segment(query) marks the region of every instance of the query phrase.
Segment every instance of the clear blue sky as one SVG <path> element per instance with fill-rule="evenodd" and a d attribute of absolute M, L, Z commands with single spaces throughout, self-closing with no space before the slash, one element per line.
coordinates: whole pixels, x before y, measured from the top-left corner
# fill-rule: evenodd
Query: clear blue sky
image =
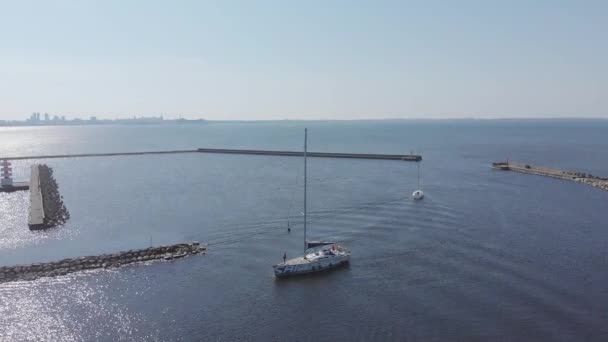
<path fill-rule="evenodd" d="M 73 116 L 95 115 L 106 118 L 163 113 L 167 116 L 202 117 L 213 119 L 312 119 L 492 117 L 608 117 L 608 1 L 327 1 L 152 1 L 148 0 L 58 1 L 0 0 L 0 119 L 22 119 L 34 111 Z"/>

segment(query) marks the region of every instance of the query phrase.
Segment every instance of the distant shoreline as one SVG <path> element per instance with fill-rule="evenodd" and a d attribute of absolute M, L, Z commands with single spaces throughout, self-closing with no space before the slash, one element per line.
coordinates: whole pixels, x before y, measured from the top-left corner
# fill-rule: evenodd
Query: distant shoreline
<path fill-rule="evenodd" d="M 69 120 L 62 122 L 39 122 L 0 120 L 0 127 L 46 127 L 69 126 L 137 126 L 153 126 L 177 124 L 186 125 L 227 124 L 247 124 L 270 123 L 331 122 L 518 122 L 550 122 L 597 121 L 608 122 L 608 117 L 604 118 L 598 117 L 585 117 L 581 118 L 567 117 L 541 117 L 519 118 L 474 118 L 389 118 L 367 119 L 293 119 L 227 120 L 187 119 L 170 119 L 149 121 L 134 119 L 123 119 L 111 120 L 99 119 L 94 121 L 88 120 Z"/>

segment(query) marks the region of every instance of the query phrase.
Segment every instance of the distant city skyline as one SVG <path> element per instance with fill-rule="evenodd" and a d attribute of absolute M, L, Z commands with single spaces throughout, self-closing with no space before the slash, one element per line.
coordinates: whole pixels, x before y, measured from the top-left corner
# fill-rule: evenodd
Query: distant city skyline
<path fill-rule="evenodd" d="M 158 116 L 154 116 L 134 115 L 129 117 L 107 118 L 99 118 L 96 116 L 90 116 L 86 117 L 80 116 L 71 118 L 64 116 L 60 116 L 56 114 L 33 112 L 28 118 L 20 120 L 0 120 L 0 127 L 9 126 L 46 126 L 69 125 L 94 125 L 117 124 L 151 124 L 174 123 L 204 123 L 208 121 L 201 119 L 186 119 L 182 118 L 172 119 L 173 118 L 166 119 L 162 114 Z"/>
<path fill-rule="evenodd" d="M 3 1 L 0 24 L 0 120 L 23 120 L 35 112 L 66 118 L 128 119 L 136 112 L 155 117 L 161 113 L 167 118 L 230 120 L 438 118 L 522 118 L 565 117 L 608 118 L 608 45 L 604 36 L 608 29 L 608 2 L 604 1 L 441 1 L 317 1 L 297 2 L 265 1 L 205 2 L 184 0 L 175 2 L 127 1 L 29 1 Z"/>

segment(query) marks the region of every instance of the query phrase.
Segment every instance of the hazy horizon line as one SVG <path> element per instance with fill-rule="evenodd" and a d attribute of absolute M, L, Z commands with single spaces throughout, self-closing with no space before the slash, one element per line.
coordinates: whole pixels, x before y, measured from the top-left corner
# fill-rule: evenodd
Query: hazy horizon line
<path fill-rule="evenodd" d="M 582 117 L 566 116 L 541 116 L 519 117 L 476 117 L 472 116 L 452 117 L 396 117 L 374 118 L 301 118 L 267 119 L 220 119 L 192 118 L 172 117 L 166 118 L 162 114 L 158 116 L 135 116 L 136 119 L 157 118 L 163 116 L 163 121 L 173 121 L 182 120 L 191 121 L 222 122 L 230 123 L 231 122 L 284 122 L 288 121 L 297 122 L 316 122 L 343 121 L 462 121 L 466 120 L 475 121 L 513 121 L 518 120 L 522 121 L 543 120 L 565 121 L 570 120 L 608 120 L 608 116 L 586 116 Z M 131 120 L 135 117 L 110 118 L 106 118 L 95 116 L 97 121 L 126 121 Z M 2 119 L 0 122 L 13 123 L 17 122 L 22 123 L 27 123 L 29 119 L 14 120 L 16 119 Z M 84 122 L 91 122 L 90 118 L 82 118 L 75 117 L 71 118 L 67 118 L 66 121 L 80 120 Z M 47 122 L 42 120 L 38 122 L 43 124 Z M 37 126 L 35 123 L 30 126 Z M 53 119 L 48 122 L 53 122 Z"/>
<path fill-rule="evenodd" d="M 540 117 L 495 117 L 491 118 L 485 117 L 445 117 L 437 118 L 415 117 L 399 118 L 401 117 L 371 118 L 361 118 L 347 119 L 337 118 L 325 119 L 321 118 L 313 119 L 209 119 L 199 118 L 186 120 L 203 120 L 211 122 L 246 122 L 295 121 L 410 121 L 437 121 L 460 120 L 485 120 L 489 121 L 496 120 L 496 121 L 503 120 L 608 120 L 608 116 L 588 116 L 582 117 L 560 116 L 550 117 L 542 116 Z M 176 119 L 165 119 L 168 120 L 178 120 Z"/>

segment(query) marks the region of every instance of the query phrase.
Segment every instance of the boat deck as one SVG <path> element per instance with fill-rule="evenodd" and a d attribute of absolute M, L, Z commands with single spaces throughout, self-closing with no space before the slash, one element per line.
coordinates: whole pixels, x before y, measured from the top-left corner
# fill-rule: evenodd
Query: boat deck
<path fill-rule="evenodd" d="M 309 263 L 311 262 L 310 260 L 306 259 L 303 257 L 299 257 L 295 258 L 286 260 L 286 262 L 282 263 L 279 264 L 281 265 L 297 265 Z"/>
<path fill-rule="evenodd" d="M 279 264 L 279 266 L 299 265 L 312 263 L 313 262 L 317 262 L 322 259 L 325 259 L 329 257 L 339 257 L 347 254 L 347 252 L 340 246 L 335 247 L 335 249 L 327 246 L 329 245 L 325 245 L 308 250 L 306 257 L 303 256 L 289 259 L 284 262 Z"/>

